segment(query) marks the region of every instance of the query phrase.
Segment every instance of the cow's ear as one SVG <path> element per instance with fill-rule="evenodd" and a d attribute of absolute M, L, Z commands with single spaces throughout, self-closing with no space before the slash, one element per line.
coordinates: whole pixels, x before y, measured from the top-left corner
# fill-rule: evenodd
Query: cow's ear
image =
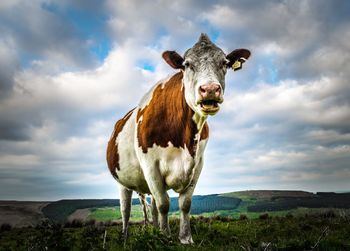
<path fill-rule="evenodd" d="M 172 68 L 177 69 L 184 69 L 183 63 L 184 59 L 176 52 L 174 51 L 164 51 L 162 55 L 163 58 Z"/>
<path fill-rule="evenodd" d="M 234 71 L 238 70 L 242 68 L 242 64 L 250 57 L 250 51 L 246 49 L 236 49 L 227 55 L 226 58 L 229 60 L 228 67 L 232 67 Z"/>

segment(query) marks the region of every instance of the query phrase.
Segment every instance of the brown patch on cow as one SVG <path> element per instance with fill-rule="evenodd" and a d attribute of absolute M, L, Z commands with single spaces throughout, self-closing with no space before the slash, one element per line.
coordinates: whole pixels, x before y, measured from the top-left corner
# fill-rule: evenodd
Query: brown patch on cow
<path fill-rule="evenodd" d="M 139 145 L 144 153 L 155 144 L 162 147 L 167 147 L 171 143 L 174 147 L 183 148 L 186 146 L 192 156 L 196 155 L 195 154 L 197 142 L 195 142 L 195 136 L 198 132 L 197 126 L 193 120 L 194 111 L 187 105 L 184 94 L 184 90 L 182 87 L 182 81 L 183 75 L 181 71 L 170 78 L 166 83 L 158 85 L 154 90 L 152 98 L 147 106 L 143 109 L 138 110 L 137 117 L 138 126 L 137 130 L 137 134 Z M 201 138 L 206 139 L 208 136 L 208 126 L 205 124 L 201 133 Z"/>
<path fill-rule="evenodd" d="M 107 159 L 108 167 L 111 173 L 114 177 L 118 179 L 118 174 L 117 176 L 116 170 L 120 170 L 119 164 L 119 160 L 118 145 L 116 141 L 118 135 L 122 130 L 125 124 L 131 115 L 133 111 L 135 108 L 130 111 L 121 119 L 116 122 L 113 133 L 108 143 L 107 150 L 107 155 L 106 153 Z"/>

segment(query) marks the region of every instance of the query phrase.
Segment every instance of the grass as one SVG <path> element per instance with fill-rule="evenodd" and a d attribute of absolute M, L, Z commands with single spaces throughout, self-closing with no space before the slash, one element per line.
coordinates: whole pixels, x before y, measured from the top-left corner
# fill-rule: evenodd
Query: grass
<path fill-rule="evenodd" d="M 90 209 L 90 213 L 88 217 L 88 220 L 106 221 L 115 220 L 119 220 L 123 217 L 121 217 L 120 208 L 119 206 L 115 207 L 111 207 L 95 208 Z M 133 205 L 131 209 L 131 220 L 136 221 L 140 221 L 144 219 L 143 213 L 140 205 Z"/>
<path fill-rule="evenodd" d="M 139 224 L 131 224 L 129 238 L 124 247 L 121 231 L 121 225 L 110 226 L 100 225 L 91 225 L 78 228 L 64 228 L 60 225 L 53 225 L 45 224 L 36 228 L 16 229 L 0 232 L 0 250 L 110 250 L 238 250 L 313 250 L 339 250 L 350 250 L 350 220 L 348 216 L 344 217 L 334 216 L 328 218 L 322 215 L 314 216 L 290 217 L 275 217 L 264 220 L 257 219 L 251 220 L 236 220 L 225 217 L 215 217 L 209 218 L 203 217 L 191 218 L 191 223 L 194 245 L 188 246 L 181 245 L 177 238 L 179 227 L 179 219 L 170 219 L 171 235 L 166 236 L 150 225 L 145 227 Z M 105 249 L 103 249 L 105 232 L 106 234 Z"/>

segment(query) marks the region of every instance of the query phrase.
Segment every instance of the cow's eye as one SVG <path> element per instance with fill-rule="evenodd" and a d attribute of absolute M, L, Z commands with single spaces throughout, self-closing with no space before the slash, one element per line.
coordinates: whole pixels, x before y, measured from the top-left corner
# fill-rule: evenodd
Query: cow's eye
<path fill-rule="evenodd" d="M 228 66 L 228 62 L 225 60 L 220 63 L 220 67 L 226 69 Z"/>
<path fill-rule="evenodd" d="M 185 68 L 190 68 L 188 69 L 194 70 L 194 67 L 192 63 L 188 61 L 185 61 L 184 64 Z"/>

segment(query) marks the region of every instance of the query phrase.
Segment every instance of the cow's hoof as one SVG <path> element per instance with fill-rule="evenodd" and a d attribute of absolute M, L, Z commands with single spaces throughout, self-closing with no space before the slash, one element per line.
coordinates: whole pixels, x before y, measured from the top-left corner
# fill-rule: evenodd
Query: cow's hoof
<path fill-rule="evenodd" d="M 193 240 L 191 236 L 187 236 L 189 237 L 181 237 L 183 238 L 179 237 L 180 242 L 183 244 L 187 245 L 194 244 Z"/>
<path fill-rule="evenodd" d="M 161 230 L 162 233 L 166 236 L 170 237 L 171 235 L 171 231 L 169 226 L 167 227 L 166 227 L 162 229 Z"/>

